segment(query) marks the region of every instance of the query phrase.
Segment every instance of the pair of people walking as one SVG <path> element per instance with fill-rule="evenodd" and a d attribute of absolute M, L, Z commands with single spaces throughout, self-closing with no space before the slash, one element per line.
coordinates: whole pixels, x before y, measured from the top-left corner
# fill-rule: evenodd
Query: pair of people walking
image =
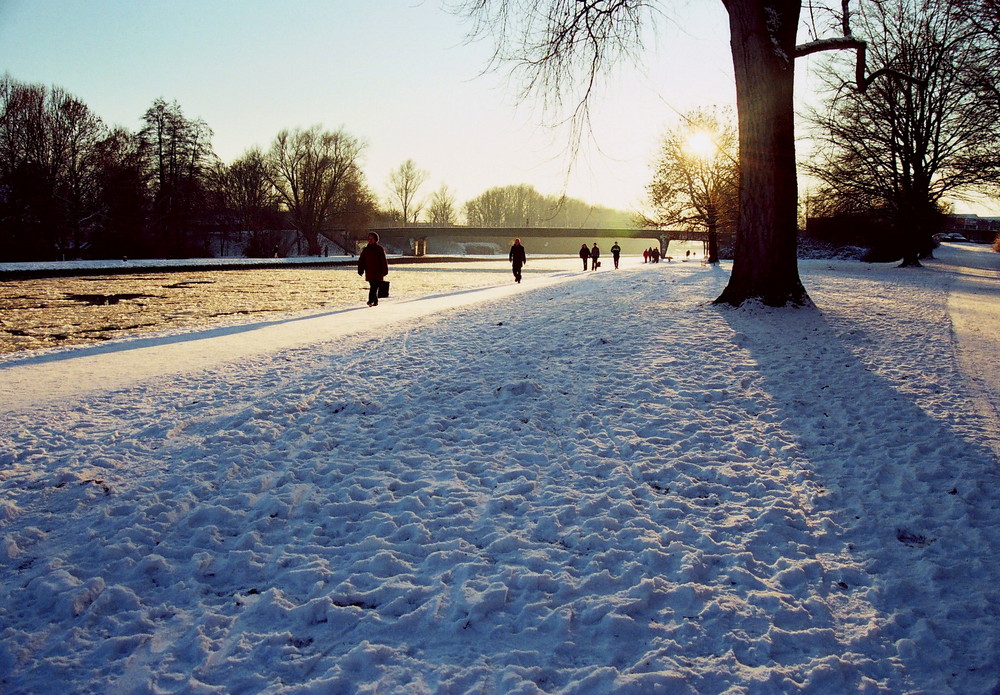
<path fill-rule="evenodd" d="M 512 271 L 516 283 L 520 283 L 522 278 L 522 269 L 526 262 L 526 251 L 519 238 L 515 238 L 509 251 L 508 258 L 512 265 Z M 583 264 L 583 270 L 587 270 L 589 260 L 591 271 L 596 270 L 600 265 L 601 250 L 595 241 L 592 247 L 582 244 L 579 254 Z M 621 248 L 616 241 L 611 249 L 615 269 L 619 268 Z"/>
<path fill-rule="evenodd" d="M 600 264 L 599 260 L 601 253 L 597 243 L 595 242 L 592 248 L 588 248 L 586 244 L 582 244 L 579 255 L 583 263 L 583 270 L 586 271 L 588 267 L 588 259 L 590 262 L 592 271 L 597 269 Z"/>

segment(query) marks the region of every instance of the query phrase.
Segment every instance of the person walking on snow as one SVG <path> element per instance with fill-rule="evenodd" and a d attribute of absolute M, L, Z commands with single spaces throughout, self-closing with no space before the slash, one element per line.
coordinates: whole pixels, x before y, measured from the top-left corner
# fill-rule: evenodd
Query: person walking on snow
<path fill-rule="evenodd" d="M 614 268 L 617 269 L 619 268 L 619 264 L 621 249 L 620 245 L 616 241 L 610 249 L 613 257 Z"/>
<path fill-rule="evenodd" d="M 374 232 L 368 232 L 368 244 L 359 255 L 358 264 L 358 275 L 363 275 L 370 285 L 368 301 L 368 307 L 378 306 L 378 291 L 385 277 L 389 271 L 385 249 L 378 244 L 379 238 L 378 234 Z"/>
<path fill-rule="evenodd" d="M 600 250 L 596 242 L 595 243 L 590 251 L 591 265 L 591 271 L 596 270 L 599 264 Z"/>
<path fill-rule="evenodd" d="M 589 258 L 590 258 L 590 251 L 584 242 L 579 252 L 579 255 L 582 260 L 583 264 L 583 270 L 586 271 Z"/>
<path fill-rule="evenodd" d="M 512 264 L 513 275 L 516 283 L 520 283 L 522 278 L 521 270 L 522 266 L 526 264 L 526 255 L 525 248 L 522 246 L 519 238 L 515 238 L 509 253 L 509 259 Z"/>

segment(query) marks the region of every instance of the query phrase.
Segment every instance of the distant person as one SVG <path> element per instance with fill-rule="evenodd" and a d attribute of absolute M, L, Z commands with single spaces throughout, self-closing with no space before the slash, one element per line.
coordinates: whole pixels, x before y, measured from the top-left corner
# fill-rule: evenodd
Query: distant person
<path fill-rule="evenodd" d="M 649 249 L 644 249 L 643 252 L 644 263 L 647 263 L 649 260 Z"/>
<path fill-rule="evenodd" d="M 591 270 L 595 271 L 599 265 L 600 250 L 596 241 L 590 251 L 591 265 Z"/>
<path fill-rule="evenodd" d="M 583 243 L 579 252 L 579 255 L 582 260 L 583 264 L 583 270 L 586 271 L 588 266 L 588 261 L 590 258 L 590 251 L 586 244 Z"/>
<path fill-rule="evenodd" d="M 660 253 L 659 249 L 654 247 L 651 252 L 652 258 L 652 263 L 659 263 L 660 257 Z"/>
<path fill-rule="evenodd" d="M 619 269 L 619 263 L 621 251 L 620 245 L 616 241 L 610 250 L 612 254 L 614 267 L 615 269 Z"/>
<path fill-rule="evenodd" d="M 363 275 L 369 283 L 370 288 L 368 302 L 369 307 L 378 306 L 378 291 L 389 271 L 385 249 L 379 245 L 379 235 L 373 231 L 368 233 L 368 244 L 360 253 L 358 263 L 358 274 Z"/>
<path fill-rule="evenodd" d="M 509 259 L 512 265 L 513 275 L 516 283 L 520 283 L 522 278 L 521 268 L 526 264 L 526 255 L 525 248 L 522 246 L 519 238 L 515 238 L 509 252 Z"/>

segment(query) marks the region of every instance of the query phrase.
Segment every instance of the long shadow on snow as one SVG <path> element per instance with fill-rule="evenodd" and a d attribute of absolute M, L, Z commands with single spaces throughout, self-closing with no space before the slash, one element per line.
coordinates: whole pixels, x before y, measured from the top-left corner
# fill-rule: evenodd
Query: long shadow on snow
<path fill-rule="evenodd" d="M 991 554 L 1000 541 L 996 493 L 998 461 L 991 451 L 954 433 L 946 424 L 927 415 L 913 398 L 870 370 L 846 345 L 846 339 L 873 346 L 856 324 L 835 328 L 818 309 L 734 310 L 728 307 L 717 310 L 735 332 L 735 345 L 749 351 L 765 381 L 763 388 L 773 400 L 777 419 L 799 442 L 798 456 L 827 493 L 814 500 L 816 516 L 830 515 L 835 524 L 830 552 L 842 547 L 868 575 L 858 578 L 857 586 L 841 586 L 847 592 L 855 592 L 878 611 L 876 630 L 907 684 L 921 692 L 938 692 L 941 687 L 955 687 L 964 692 L 991 692 L 1000 678 L 1000 664 L 983 654 L 996 654 L 997 644 L 984 645 L 985 635 L 1000 635 L 1000 613 L 987 594 L 1000 580 L 1000 567 Z M 919 284 L 918 277 L 901 270 L 901 284 Z M 795 372 L 798 365 L 808 365 L 806 374 Z M 789 311 L 798 312 L 793 320 L 785 320 Z"/>

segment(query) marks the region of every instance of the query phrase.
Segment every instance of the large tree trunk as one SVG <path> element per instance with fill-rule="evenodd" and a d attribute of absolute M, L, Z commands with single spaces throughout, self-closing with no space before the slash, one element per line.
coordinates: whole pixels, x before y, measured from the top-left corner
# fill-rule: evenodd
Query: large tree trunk
<path fill-rule="evenodd" d="M 902 261 L 899 267 L 921 267 L 920 258 L 932 258 L 934 245 L 932 234 L 940 230 L 940 214 L 935 205 L 927 201 L 926 197 L 914 193 L 904 202 L 905 208 L 899 212 L 897 223 L 898 227 L 897 236 L 902 243 Z M 913 186 L 914 190 L 930 190 L 932 183 L 921 183 L 919 187 Z"/>
<path fill-rule="evenodd" d="M 311 230 L 309 234 L 303 234 L 307 242 L 307 255 L 312 256 L 318 256 L 322 255 L 322 249 L 319 240 L 319 233 Z"/>
<path fill-rule="evenodd" d="M 768 305 L 776 306 L 809 304 L 810 300 L 799 278 L 797 266 L 797 190 L 794 145 L 794 50 L 801 2 L 797 0 L 723 0 L 729 13 L 740 131 L 740 213 L 737 226 L 733 269 L 728 285 L 716 302 L 738 306 L 750 299 L 758 299 Z"/>
<path fill-rule="evenodd" d="M 309 224 L 300 224 L 297 229 L 306 243 L 307 249 L 307 255 L 312 256 L 319 256 L 322 252 L 319 241 L 320 232 L 315 225 Z"/>
<path fill-rule="evenodd" d="M 319 241 L 319 237 L 321 229 L 321 224 L 313 210 L 312 206 L 301 204 L 298 209 L 294 210 L 292 216 L 293 225 L 306 243 L 307 249 L 307 255 L 314 256 L 321 255 L 321 250 Z"/>
<path fill-rule="evenodd" d="M 920 245 L 918 241 L 920 234 L 921 223 L 916 212 L 908 204 L 897 219 L 898 230 L 896 234 L 902 245 L 902 260 L 899 267 L 921 267 L 920 256 Z"/>

